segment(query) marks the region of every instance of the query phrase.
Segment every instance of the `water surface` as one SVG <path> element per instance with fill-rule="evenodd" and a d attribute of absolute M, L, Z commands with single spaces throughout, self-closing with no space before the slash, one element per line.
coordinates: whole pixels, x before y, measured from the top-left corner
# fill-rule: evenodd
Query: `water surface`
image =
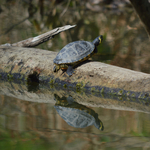
<path fill-rule="evenodd" d="M 1 82 L 0 95 L 0 149 L 59 149 L 87 149 L 91 150 L 100 149 L 142 149 L 145 147 L 150 148 L 150 119 L 149 103 L 143 103 L 142 99 L 138 102 L 129 99 L 124 101 L 113 98 L 99 97 L 81 92 L 77 92 L 69 90 L 64 91 L 60 88 L 48 87 L 41 85 L 34 91 L 27 86 L 10 82 Z M 97 121 L 97 125 L 92 123 Z M 100 125 L 100 129 L 98 129 L 98 124 Z"/>

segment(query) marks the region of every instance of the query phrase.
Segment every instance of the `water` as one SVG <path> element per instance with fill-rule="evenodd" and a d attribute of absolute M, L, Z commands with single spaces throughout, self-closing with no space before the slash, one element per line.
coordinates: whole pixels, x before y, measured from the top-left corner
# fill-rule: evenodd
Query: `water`
<path fill-rule="evenodd" d="M 38 150 L 42 149 L 57 150 L 77 150 L 97 150 L 102 149 L 106 150 L 115 149 L 122 150 L 126 149 L 131 150 L 137 150 L 150 149 L 150 115 L 149 102 L 143 100 L 125 99 L 121 97 L 112 97 L 108 95 L 104 95 L 97 97 L 96 95 L 73 90 L 64 90 L 59 87 L 41 85 L 29 85 L 25 83 L 19 84 L 11 82 L 6 82 L 0 81 L 0 149 L 17 150 L 25 149 L 26 150 Z M 37 47 L 57 52 L 65 45 L 72 41 L 81 40 L 93 41 L 100 34 L 104 35 L 104 40 L 101 46 L 98 47 L 98 53 L 92 57 L 93 60 L 107 63 L 143 72 L 150 73 L 149 56 L 149 44 L 147 34 L 142 24 L 133 9 L 124 7 L 120 9 L 108 9 L 101 7 L 100 11 L 96 12 L 87 9 L 85 5 L 81 4 L 77 1 L 71 1 L 69 7 L 67 7 L 67 2 L 60 3 L 60 0 L 55 3 L 51 1 L 44 1 L 44 5 L 40 5 L 35 1 L 25 1 L 15 0 L 7 1 L 0 1 L 0 18 L 1 22 L 0 31 L 0 44 L 9 43 L 14 43 L 41 34 L 57 27 L 69 24 L 71 25 L 76 24 L 75 28 L 61 33 L 51 40 Z M 85 128 L 74 128 L 76 124 L 70 125 L 67 122 L 69 117 L 81 127 L 86 126 Z M 104 130 L 97 129 L 94 125 L 94 119 L 103 126 Z M 77 122 L 73 119 L 81 114 L 82 118 Z M 62 111 L 66 111 L 66 115 L 62 115 Z M 92 125 L 88 126 L 88 119 Z M 61 111 L 57 110 L 58 106 Z M 68 114 L 73 114 L 72 116 Z"/>
<path fill-rule="evenodd" d="M 78 150 L 87 149 L 91 150 L 106 149 L 143 149 L 143 147 L 150 148 L 150 119 L 150 114 L 149 104 L 145 103 L 142 101 L 132 101 L 132 99 L 127 99 L 123 101 L 108 95 L 103 97 L 99 97 L 82 92 L 77 92 L 67 89 L 63 90 L 59 87 L 51 87 L 43 85 L 40 85 L 33 90 L 31 90 L 29 86 L 23 84 L 19 84 L 11 82 L 1 82 L 0 89 L 0 149 L 16 150 L 17 149 L 64 149 L 80 149 Z M 98 130 L 98 125 L 102 126 Z M 97 123 L 96 127 L 93 123 Z"/>

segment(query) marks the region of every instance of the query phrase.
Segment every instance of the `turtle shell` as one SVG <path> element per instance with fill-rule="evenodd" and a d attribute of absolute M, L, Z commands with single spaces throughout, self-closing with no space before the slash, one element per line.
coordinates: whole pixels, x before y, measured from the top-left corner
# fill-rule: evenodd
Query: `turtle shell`
<path fill-rule="evenodd" d="M 67 123 L 67 124 L 76 128 L 84 128 L 92 125 L 96 125 L 94 126 L 99 129 L 101 125 L 101 121 L 97 118 L 99 117 L 94 118 L 91 114 L 87 113 L 86 111 L 73 108 L 69 108 L 60 106 L 54 106 L 58 113 Z"/>
<path fill-rule="evenodd" d="M 84 41 L 74 41 L 76 42 L 72 42 L 68 44 L 60 50 L 60 51 L 57 55 L 55 59 L 53 60 L 55 64 L 70 64 L 78 62 L 84 60 L 86 58 L 90 57 L 90 55 L 94 52 L 95 46 L 92 42 Z"/>

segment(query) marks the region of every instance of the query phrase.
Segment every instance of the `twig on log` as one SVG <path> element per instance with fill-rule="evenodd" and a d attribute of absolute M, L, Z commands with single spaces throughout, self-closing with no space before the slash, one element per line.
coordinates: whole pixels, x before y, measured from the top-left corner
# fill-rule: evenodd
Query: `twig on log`
<path fill-rule="evenodd" d="M 5 44 L 3 45 L 10 46 L 25 47 L 34 47 L 51 39 L 55 37 L 54 36 L 58 34 L 63 31 L 67 30 L 76 26 L 77 25 L 64 25 L 66 26 L 56 28 L 50 31 L 35 37 L 30 38 L 16 43 L 10 44 Z"/>

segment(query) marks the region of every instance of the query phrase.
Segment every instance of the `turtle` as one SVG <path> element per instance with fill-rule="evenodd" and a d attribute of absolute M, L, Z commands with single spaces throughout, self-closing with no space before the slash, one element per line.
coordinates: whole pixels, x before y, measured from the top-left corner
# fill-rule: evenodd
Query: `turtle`
<path fill-rule="evenodd" d="M 102 121 L 98 118 L 98 114 L 93 110 L 89 108 L 74 101 L 74 100 L 71 96 L 67 97 L 63 96 L 61 99 L 58 95 L 55 94 L 55 97 L 56 103 L 54 107 L 58 113 L 67 124 L 73 127 L 78 128 L 84 128 L 93 125 L 98 129 L 102 131 L 104 130 L 104 127 Z"/>
<path fill-rule="evenodd" d="M 102 42 L 103 38 L 103 36 L 101 35 L 96 38 L 95 38 L 93 42 L 85 41 L 75 41 L 68 44 L 64 47 L 62 48 L 53 61 L 55 65 L 53 69 L 54 72 L 56 72 L 60 69 L 65 70 L 68 75 L 71 76 L 74 72 L 74 67 L 80 63 L 86 60 L 91 57 L 94 53 L 97 53 L 97 46 Z"/>

